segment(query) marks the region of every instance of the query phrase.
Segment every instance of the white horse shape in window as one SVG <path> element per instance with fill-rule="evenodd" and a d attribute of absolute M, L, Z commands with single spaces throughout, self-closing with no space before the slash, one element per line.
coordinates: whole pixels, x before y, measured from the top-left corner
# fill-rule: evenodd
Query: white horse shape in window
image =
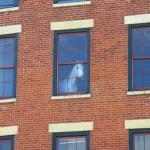
<path fill-rule="evenodd" d="M 61 81 L 59 87 L 59 88 L 62 93 L 70 93 L 77 92 L 78 88 L 77 83 L 77 78 L 83 78 L 84 74 L 84 66 L 81 64 L 76 64 L 72 69 L 67 79 Z"/>

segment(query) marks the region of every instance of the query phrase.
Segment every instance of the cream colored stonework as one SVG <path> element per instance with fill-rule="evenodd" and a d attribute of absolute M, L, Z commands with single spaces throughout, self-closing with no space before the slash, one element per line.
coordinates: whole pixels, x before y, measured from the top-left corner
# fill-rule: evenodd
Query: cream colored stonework
<path fill-rule="evenodd" d="M 11 98 L 13 99 L 4 99 L 0 100 L 0 104 L 5 103 L 11 103 L 16 102 L 16 98 Z"/>
<path fill-rule="evenodd" d="M 150 128 L 150 119 L 140 119 L 138 120 L 125 120 L 125 129 L 139 129 L 146 128 Z"/>
<path fill-rule="evenodd" d="M 76 123 L 63 123 L 53 124 L 49 124 L 49 131 L 50 133 L 53 132 L 51 133 L 56 132 L 72 132 L 85 131 L 89 131 L 93 130 L 93 122 L 80 122 Z"/>
<path fill-rule="evenodd" d="M 150 23 L 150 14 L 140 14 L 142 15 L 137 15 L 125 16 L 124 19 L 124 23 L 128 25 L 133 24 L 137 24 L 146 23 Z"/>
<path fill-rule="evenodd" d="M 59 96 L 52 96 L 51 99 L 55 100 L 68 99 L 81 99 L 90 98 L 91 96 L 91 94 L 83 94 L 81 95 L 73 95 Z"/>
<path fill-rule="evenodd" d="M 75 29 L 90 28 L 94 26 L 94 20 L 92 19 L 88 19 L 86 20 L 78 20 L 68 21 L 56 22 L 52 22 L 51 25 L 51 30 L 66 30 Z"/>
<path fill-rule="evenodd" d="M 127 95 L 137 95 L 150 94 L 150 90 L 145 90 L 147 91 L 129 91 L 128 90 Z"/>
<path fill-rule="evenodd" d="M 0 127 L 0 136 L 6 136 L 13 135 L 17 135 L 18 133 L 18 126 L 9 126 L 5 127 Z"/>
<path fill-rule="evenodd" d="M 63 3 L 53 4 L 53 7 L 63 7 L 76 6 L 89 5 L 91 4 L 91 1 L 84 1 L 82 2 L 75 2 L 67 3 Z"/>
<path fill-rule="evenodd" d="M 5 12 L 18 11 L 19 9 L 19 7 L 10 7 L 12 8 L 8 8 L 0 9 L 0 14 L 1 12 Z"/>
<path fill-rule="evenodd" d="M 21 25 L 11 25 L 7 26 L 0 26 L 0 35 L 5 35 L 9 34 L 20 33 L 21 31 Z"/>

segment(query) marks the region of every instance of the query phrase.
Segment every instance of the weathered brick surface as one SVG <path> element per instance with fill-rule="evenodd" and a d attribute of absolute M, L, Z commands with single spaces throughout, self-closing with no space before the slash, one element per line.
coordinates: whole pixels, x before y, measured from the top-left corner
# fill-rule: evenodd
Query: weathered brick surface
<path fill-rule="evenodd" d="M 150 114 L 150 95 L 127 96 L 128 78 L 128 28 L 124 24 L 124 16 L 127 15 L 150 13 L 150 0 L 92 0 L 92 5 L 75 7 L 53 8 L 52 7 L 53 0 L 20 0 L 20 11 L 5 13 L 0 13 L 0 25 L 5 25 L 22 24 L 23 31 L 19 36 L 18 63 L 17 82 L 17 102 L 13 104 L 0 104 L 0 126 L 19 125 L 19 134 L 16 138 L 15 150 L 51 150 L 52 141 L 51 136 L 48 132 L 48 123 L 54 123 L 77 122 L 84 121 L 94 121 L 94 131 L 91 132 L 91 150 L 128 150 L 128 131 L 124 129 L 124 119 L 130 119 L 149 118 Z M 50 22 L 56 21 L 73 20 L 77 20 L 80 19 L 94 19 L 96 25 L 91 30 L 91 93 L 92 97 L 88 99 L 58 100 L 51 100 L 52 93 L 53 55 L 53 31 L 50 31 Z"/>

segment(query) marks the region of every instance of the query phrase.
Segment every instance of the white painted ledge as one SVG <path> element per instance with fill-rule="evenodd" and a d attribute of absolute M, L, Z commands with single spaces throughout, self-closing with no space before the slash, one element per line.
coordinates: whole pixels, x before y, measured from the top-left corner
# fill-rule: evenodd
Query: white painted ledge
<path fill-rule="evenodd" d="M 66 7 L 77 6 L 90 5 L 91 5 L 91 1 L 85 1 L 81 2 L 77 2 L 63 3 L 53 4 L 53 7 Z"/>
<path fill-rule="evenodd" d="M 142 15 L 137 15 L 125 16 L 124 19 L 124 24 L 128 25 L 135 24 L 148 23 L 150 23 L 150 14 L 140 14 Z"/>
<path fill-rule="evenodd" d="M 91 94 L 84 94 L 82 95 L 73 95 L 59 96 L 52 96 L 51 99 L 55 100 L 68 99 L 79 99 L 90 98 L 91 96 Z"/>
<path fill-rule="evenodd" d="M 75 29 L 90 28 L 94 26 L 94 20 L 92 19 L 89 19 L 85 20 L 80 20 L 66 21 L 55 22 L 51 22 L 50 28 L 52 29 L 50 30 L 66 30 Z"/>
<path fill-rule="evenodd" d="M 0 14 L 1 12 L 5 12 L 18 11 L 19 9 L 19 7 L 10 7 L 12 8 L 8 8 L 0 9 Z"/>
<path fill-rule="evenodd" d="M 87 131 L 92 131 L 93 129 L 93 122 L 79 122 L 77 123 L 63 123 L 53 124 L 49 124 L 49 133 L 62 132 L 72 132 Z"/>
<path fill-rule="evenodd" d="M 14 25 L 4 26 L 0 26 L 0 35 L 4 35 L 11 34 L 20 33 L 22 31 L 20 23 L 19 25 Z"/>
<path fill-rule="evenodd" d="M 125 120 L 125 129 L 137 129 L 150 128 L 150 119 L 141 119 L 137 120 L 138 119 L 134 120 Z"/>
<path fill-rule="evenodd" d="M 17 135 L 18 133 L 18 126 L 8 126 L 4 127 L 0 127 L 0 136 L 6 136 L 13 135 Z"/>
<path fill-rule="evenodd" d="M 141 95 L 150 94 L 150 90 L 145 90 L 147 91 L 129 91 L 128 90 L 127 95 L 131 96 L 129 95 Z"/>
<path fill-rule="evenodd" d="M 7 103 L 12 103 L 16 102 L 16 98 L 13 98 L 9 99 L 2 99 L 0 100 L 0 104 Z"/>

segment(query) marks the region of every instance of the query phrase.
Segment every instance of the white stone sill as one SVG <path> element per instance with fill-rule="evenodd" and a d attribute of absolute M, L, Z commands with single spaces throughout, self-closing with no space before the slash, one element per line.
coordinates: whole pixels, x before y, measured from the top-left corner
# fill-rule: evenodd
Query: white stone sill
<path fill-rule="evenodd" d="M 16 98 L 12 98 L 8 99 L 2 99 L 0 100 L 0 104 L 8 103 L 12 103 L 16 102 Z"/>
<path fill-rule="evenodd" d="M 91 1 L 85 1 L 83 2 L 74 2 L 70 3 L 72 2 L 67 3 L 63 3 L 53 4 L 54 9 L 55 8 L 60 7 L 65 7 L 78 6 L 87 5 L 91 5 Z"/>
<path fill-rule="evenodd" d="M 54 100 L 60 100 L 63 99 L 61 100 L 66 99 L 81 99 L 90 98 L 91 96 L 91 94 L 84 94 L 80 95 L 74 95 L 60 96 L 52 96 L 51 99 Z"/>
<path fill-rule="evenodd" d="M 129 91 L 128 90 L 127 95 L 131 96 L 129 95 L 141 95 L 150 94 L 150 90 L 146 90 L 144 91 Z"/>
<path fill-rule="evenodd" d="M 19 7 L 13 7 L 9 8 L 4 8 L 0 9 L 0 13 L 5 12 L 18 11 L 19 9 Z"/>

